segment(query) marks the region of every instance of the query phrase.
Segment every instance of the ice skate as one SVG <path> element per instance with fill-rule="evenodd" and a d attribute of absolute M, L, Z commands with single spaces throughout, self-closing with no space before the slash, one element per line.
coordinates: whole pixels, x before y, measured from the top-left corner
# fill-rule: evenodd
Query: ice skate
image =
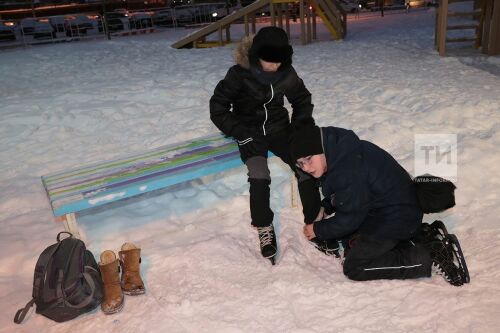
<path fill-rule="evenodd" d="M 427 243 L 436 240 L 443 240 L 446 235 L 448 235 L 448 232 L 443 222 L 438 220 L 437 220 L 430 224 L 425 222 L 420 225 L 419 230 L 417 234 L 412 240 L 416 243 Z"/>
<path fill-rule="evenodd" d="M 426 243 L 429 247 L 434 269 L 445 278 L 446 281 L 455 286 L 459 286 L 470 282 L 470 278 L 465 259 L 458 240 L 456 236 L 452 234 L 446 234 L 441 240 L 437 239 Z"/>
<path fill-rule="evenodd" d="M 321 240 L 317 238 L 314 238 L 309 241 L 317 248 L 317 249 L 328 256 L 336 256 L 334 257 L 339 258 L 341 257 L 340 252 L 340 248 L 339 243 L 338 241 L 333 239 L 331 240 Z"/>
<path fill-rule="evenodd" d="M 273 265 L 275 265 L 275 257 L 277 253 L 277 246 L 276 237 L 273 225 L 265 227 L 257 227 L 259 237 L 261 253 L 263 257 L 270 260 Z"/>

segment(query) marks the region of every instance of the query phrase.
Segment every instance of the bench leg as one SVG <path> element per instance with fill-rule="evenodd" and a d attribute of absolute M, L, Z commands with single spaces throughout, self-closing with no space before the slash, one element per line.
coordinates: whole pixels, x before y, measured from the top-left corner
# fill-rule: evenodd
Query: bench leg
<path fill-rule="evenodd" d="M 76 220 L 76 216 L 75 213 L 69 213 L 71 214 L 66 214 L 64 218 L 64 224 L 65 230 L 72 233 L 74 238 L 82 239 L 80 234 Z"/>
<path fill-rule="evenodd" d="M 292 173 L 291 180 L 291 204 L 292 208 L 297 208 L 298 206 L 298 184 L 297 179 Z"/>

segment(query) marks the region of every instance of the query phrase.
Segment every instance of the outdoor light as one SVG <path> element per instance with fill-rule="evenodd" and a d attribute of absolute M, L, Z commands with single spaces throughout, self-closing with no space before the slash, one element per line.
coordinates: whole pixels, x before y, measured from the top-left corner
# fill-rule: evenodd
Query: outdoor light
<path fill-rule="evenodd" d="M 212 17 L 216 18 L 218 15 L 217 11 L 216 13 L 215 11 L 213 14 L 212 12 Z"/>

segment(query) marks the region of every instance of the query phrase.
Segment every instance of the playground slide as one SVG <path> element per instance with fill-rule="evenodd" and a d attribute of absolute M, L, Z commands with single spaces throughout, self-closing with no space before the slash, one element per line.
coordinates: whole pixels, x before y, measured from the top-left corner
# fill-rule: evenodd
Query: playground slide
<path fill-rule="evenodd" d="M 193 47 L 196 41 L 200 40 L 209 35 L 226 27 L 245 16 L 250 14 L 264 7 L 269 5 L 272 0 L 256 0 L 256 1 L 245 7 L 217 21 L 190 34 L 170 46 L 176 49 Z M 309 0 L 308 2 L 313 6 L 335 39 L 343 38 L 345 34 L 345 11 L 342 16 L 342 11 L 339 6 L 334 2 L 337 0 Z M 282 3 L 284 0 L 277 0 L 276 3 Z"/>

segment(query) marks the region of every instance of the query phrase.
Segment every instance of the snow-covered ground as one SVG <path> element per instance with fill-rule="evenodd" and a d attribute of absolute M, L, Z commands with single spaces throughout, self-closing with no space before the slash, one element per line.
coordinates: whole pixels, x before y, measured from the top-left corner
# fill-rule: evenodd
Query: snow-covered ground
<path fill-rule="evenodd" d="M 66 323 L 58 324 L 33 313 L 23 325 L 12 324 L 13 314 L 30 299 L 34 266 L 39 253 L 54 241 L 62 225 L 54 222 L 39 176 L 216 132 L 209 119 L 208 102 L 214 87 L 232 63 L 232 44 L 224 48 L 179 50 L 168 47 L 187 32 L 182 29 L 142 36 L 14 49 L 0 52 L 0 300 L 0 332 L 407 332 L 497 332 L 500 325 L 500 225 L 499 221 L 500 69 L 500 58 L 477 55 L 440 58 L 434 49 L 434 10 L 423 10 L 410 13 L 350 19 L 346 40 L 332 43 L 322 25 L 317 30 L 321 41 L 302 46 L 298 39 L 298 26 L 293 26 L 294 65 L 313 95 L 316 121 L 321 125 L 333 125 L 354 129 L 360 136 L 389 150 L 413 175 L 414 135 L 425 133 L 450 133 L 458 135 L 457 207 L 439 216 L 460 239 L 470 269 L 471 283 L 459 288 L 448 285 L 440 276 L 421 280 L 353 282 L 343 276 L 341 264 L 312 248 L 302 234 L 301 210 L 289 208 L 290 176 L 286 167 L 278 161 L 272 161 L 272 201 L 279 238 L 280 258 L 275 267 L 260 257 L 256 234 L 250 225 L 246 176 L 243 168 L 169 189 L 161 193 L 114 204 L 77 216 L 89 247 L 96 257 L 105 249 L 117 251 L 126 240 L 142 247 L 142 271 L 148 293 L 144 296 L 126 297 L 124 311 L 107 317 L 99 309 Z M 241 35 L 242 27 L 234 27 L 233 36 Z M 430 222 L 437 216 L 426 216 Z"/>

